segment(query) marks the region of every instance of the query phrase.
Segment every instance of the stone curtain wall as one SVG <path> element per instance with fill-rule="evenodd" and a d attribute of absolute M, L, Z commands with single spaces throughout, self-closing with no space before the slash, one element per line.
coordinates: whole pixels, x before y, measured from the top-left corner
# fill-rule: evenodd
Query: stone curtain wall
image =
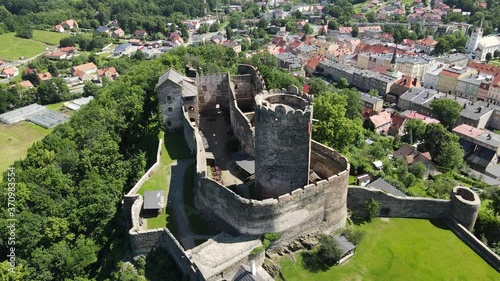
<path fill-rule="evenodd" d="M 249 154 L 253 156 L 254 154 L 255 131 L 254 128 L 248 119 L 238 106 L 238 103 L 235 96 L 235 94 L 231 89 L 230 96 L 230 116 L 231 126 L 235 136 L 238 138 L 244 151 Z"/>
<path fill-rule="evenodd" d="M 428 219 L 433 218 L 442 218 L 447 216 L 450 210 L 450 201 L 446 200 L 415 197 L 400 197 L 385 193 L 382 190 L 351 186 L 348 189 L 347 206 L 350 210 L 357 211 L 362 216 L 366 215 L 365 207 L 365 203 L 372 198 L 379 202 L 381 211 L 385 208 L 389 209 L 388 217 L 417 218 L 424 218 Z"/>
<path fill-rule="evenodd" d="M 148 180 L 151 175 L 157 170 L 160 164 L 161 146 L 162 148 L 163 142 L 163 138 L 159 140 L 159 143 L 157 149 L 156 161 L 141 178 L 127 194 L 128 195 L 132 195 L 137 194 L 137 192 L 144 183 L 144 182 Z"/>
<path fill-rule="evenodd" d="M 489 264 L 500 273 L 500 257 L 491 250 L 488 246 L 483 243 L 468 230 L 463 226 L 455 220 L 449 216 L 448 221 L 448 225 L 450 228 L 457 236 L 480 256 Z"/>
<path fill-rule="evenodd" d="M 222 231 L 235 234 L 260 235 L 267 232 L 283 232 L 283 242 L 304 233 L 318 231 L 323 223 L 329 223 L 328 229 L 337 229 L 344 226 L 347 213 L 345 206 L 345 196 L 346 192 L 342 193 L 342 188 L 346 189 L 348 177 L 348 172 L 346 171 L 340 174 L 332 176 L 327 180 L 323 180 L 303 187 L 281 196 L 277 199 L 256 200 L 243 198 L 227 188 L 212 180 L 205 178 L 201 179 L 198 195 L 198 205 L 200 212 L 204 214 L 206 219 Z M 324 201 L 332 200 L 328 203 Z"/>

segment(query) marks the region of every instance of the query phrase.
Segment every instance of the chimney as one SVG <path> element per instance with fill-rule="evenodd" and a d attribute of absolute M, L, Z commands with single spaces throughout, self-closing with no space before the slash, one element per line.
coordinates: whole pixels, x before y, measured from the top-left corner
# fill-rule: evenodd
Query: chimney
<path fill-rule="evenodd" d="M 490 103 L 488 101 L 487 106 L 488 108 L 490 104 Z"/>
<path fill-rule="evenodd" d="M 487 140 L 491 140 L 491 134 L 489 133 L 487 137 Z"/>
<path fill-rule="evenodd" d="M 426 97 L 427 99 L 429 96 L 429 92 L 427 92 Z"/>
<path fill-rule="evenodd" d="M 252 268 L 250 268 L 252 276 L 256 276 L 256 270 L 255 261 L 253 260 L 251 261 L 251 265 L 250 267 Z"/>
<path fill-rule="evenodd" d="M 463 109 L 467 108 L 466 107 L 466 103 L 463 104 Z"/>
<path fill-rule="evenodd" d="M 413 83 L 413 86 L 416 86 L 418 81 L 417 78 L 414 78 L 413 81 L 412 85 Z"/>

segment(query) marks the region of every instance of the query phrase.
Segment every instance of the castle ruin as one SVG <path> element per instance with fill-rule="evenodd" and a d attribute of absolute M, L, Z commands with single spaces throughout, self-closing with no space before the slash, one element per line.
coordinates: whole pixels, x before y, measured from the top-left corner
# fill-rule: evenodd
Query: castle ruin
<path fill-rule="evenodd" d="M 238 75 L 220 74 L 210 74 L 189 78 L 171 69 L 161 76 L 157 85 L 158 101 L 163 123 L 167 131 L 178 131 L 183 133 L 187 144 L 196 158 L 195 205 L 204 220 L 220 234 L 206 242 L 192 249 L 184 249 L 167 229 L 139 231 L 139 215 L 142 202 L 141 196 L 131 193 L 124 197 L 124 210 L 131 226 L 129 233 L 134 254 L 147 252 L 154 245 L 162 245 L 170 252 L 181 270 L 193 280 L 230 280 L 236 273 L 240 264 L 249 264 L 251 259 L 248 255 L 252 248 L 260 244 L 258 237 L 264 233 L 279 232 L 283 236 L 274 246 L 279 247 L 304 234 L 323 232 L 328 233 L 344 227 L 347 219 L 347 207 L 363 213 L 366 200 L 373 198 L 380 202 L 383 215 L 391 217 L 452 218 L 471 230 L 477 216 L 479 199 L 472 191 L 456 188 L 451 201 L 434 199 L 400 198 L 377 191 L 364 188 L 348 188 L 349 164 L 346 158 L 334 150 L 311 139 L 313 106 L 312 97 L 302 93 L 294 85 L 288 89 L 266 89 L 263 79 L 256 68 L 248 65 L 239 65 Z M 230 251 L 225 245 L 231 241 L 244 250 Z M 239 151 L 229 151 L 228 144 L 237 141 Z M 254 258 L 259 268 L 263 258 L 263 253 Z M 217 251 L 225 253 L 222 258 Z"/>

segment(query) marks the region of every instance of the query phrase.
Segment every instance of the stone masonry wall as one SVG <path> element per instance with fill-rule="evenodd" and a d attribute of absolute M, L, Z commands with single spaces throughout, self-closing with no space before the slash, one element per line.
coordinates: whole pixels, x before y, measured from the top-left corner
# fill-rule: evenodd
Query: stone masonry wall
<path fill-rule="evenodd" d="M 380 208 L 381 212 L 385 208 L 389 209 L 388 217 L 417 218 L 424 218 L 428 219 L 433 218 L 442 218 L 447 216 L 450 210 L 450 201 L 446 200 L 438 199 L 414 197 L 400 197 L 385 193 L 381 190 L 362 187 L 356 187 L 350 186 L 348 189 L 347 206 L 350 210 L 357 211 L 362 216 L 366 215 L 365 204 L 369 199 L 373 198 L 380 203 Z"/>
<path fill-rule="evenodd" d="M 248 119 L 243 112 L 239 109 L 238 104 L 235 98 L 234 92 L 231 92 L 230 97 L 230 116 L 231 126 L 233 130 L 234 134 L 239 140 L 244 151 L 249 154 L 253 156 L 254 152 L 255 130 Z"/>
<path fill-rule="evenodd" d="M 299 96 L 288 94 L 273 90 L 267 94 L 260 94 L 256 96 L 255 134 L 255 176 L 258 198 L 275 198 L 308 184 L 310 161 L 310 150 L 312 109 L 309 105 L 309 101 Z"/>
<path fill-rule="evenodd" d="M 201 179 L 198 195 L 198 209 L 204 214 L 206 219 L 222 231 L 237 234 L 260 235 L 267 232 L 282 232 L 284 241 L 305 233 L 319 231 L 322 225 L 328 223 L 327 229 L 337 229 L 344 226 L 347 213 L 345 206 L 346 194 L 345 190 L 347 186 L 348 174 L 347 171 L 316 183 L 307 185 L 302 188 L 297 189 L 276 199 L 255 200 L 243 198 L 213 180 L 205 178 Z"/>
<path fill-rule="evenodd" d="M 448 225 L 453 232 L 465 243 L 480 256 L 497 271 L 500 272 L 500 257 L 495 253 L 486 245 L 482 242 L 470 232 L 467 228 L 463 226 L 453 219 L 449 217 L 448 221 Z"/>
<path fill-rule="evenodd" d="M 168 130 L 178 130 L 182 129 L 183 123 L 183 111 L 182 90 L 181 86 L 169 80 L 160 85 L 157 89 L 159 108 L 161 114 L 164 127 Z"/>
<path fill-rule="evenodd" d="M 221 109 L 228 109 L 229 105 L 230 84 L 229 75 L 230 74 L 224 73 L 222 74 L 210 74 L 199 76 L 197 77 L 198 97 L 199 110 L 200 114 L 203 114 L 212 111 L 216 110 L 217 103 Z"/>

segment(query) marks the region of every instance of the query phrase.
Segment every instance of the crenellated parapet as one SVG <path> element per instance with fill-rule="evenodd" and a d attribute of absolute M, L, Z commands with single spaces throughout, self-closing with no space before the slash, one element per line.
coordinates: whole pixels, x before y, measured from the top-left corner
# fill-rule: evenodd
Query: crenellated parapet
<path fill-rule="evenodd" d="M 275 89 L 262 92 L 255 97 L 256 108 L 255 113 L 255 177 L 257 197 L 261 199 L 270 198 L 276 198 L 309 183 L 311 131 L 312 106 L 308 97 L 303 95 L 295 88 L 291 88 L 291 94 L 286 89 Z"/>

